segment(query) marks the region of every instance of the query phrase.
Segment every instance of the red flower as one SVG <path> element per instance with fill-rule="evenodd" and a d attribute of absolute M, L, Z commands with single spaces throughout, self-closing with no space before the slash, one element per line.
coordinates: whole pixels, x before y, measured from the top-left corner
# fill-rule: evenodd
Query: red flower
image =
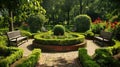
<path fill-rule="evenodd" d="M 95 23 L 96 24 L 101 22 L 101 20 L 98 16 L 97 20 L 96 18 L 93 23 Z"/>
<path fill-rule="evenodd" d="M 111 23 L 111 28 L 115 28 L 115 24 L 113 23 Z"/>
<path fill-rule="evenodd" d="M 114 24 L 117 25 L 118 23 L 119 22 L 115 21 Z"/>

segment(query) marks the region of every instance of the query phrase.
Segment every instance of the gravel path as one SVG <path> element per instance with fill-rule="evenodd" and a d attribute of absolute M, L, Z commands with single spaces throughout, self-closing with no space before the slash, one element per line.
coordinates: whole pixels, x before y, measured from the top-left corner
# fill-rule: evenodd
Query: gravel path
<path fill-rule="evenodd" d="M 72 51 L 68 52 L 42 52 L 42 55 L 36 66 L 37 67 L 81 67 L 79 63 L 77 57 L 78 59 L 78 51 Z M 27 40 L 29 41 L 19 46 L 20 49 L 21 47 L 24 51 L 24 56 L 28 56 L 31 52 L 32 49 L 33 51 L 32 46 L 32 44 L 31 46 L 33 39 L 29 39 L 31 40 Z M 87 40 L 87 45 L 86 49 L 88 50 L 88 53 L 91 57 L 94 53 L 94 50 L 100 47 L 94 44 L 96 43 L 94 43 L 90 40 Z"/>

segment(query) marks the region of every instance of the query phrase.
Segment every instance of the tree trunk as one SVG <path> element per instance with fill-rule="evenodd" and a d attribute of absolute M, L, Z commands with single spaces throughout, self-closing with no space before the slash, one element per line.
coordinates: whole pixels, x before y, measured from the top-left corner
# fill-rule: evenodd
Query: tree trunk
<path fill-rule="evenodd" d="M 14 30 L 13 23 L 13 15 L 12 11 L 13 10 L 9 11 L 10 18 L 9 21 L 9 31 L 13 31 Z"/>
<path fill-rule="evenodd" d="M 82 4 L 82 0 L 79 0 L 80 4 L 80 14 L 82 14 L 83 8 Z"/>
<path fill-rule="evenodd" d="M 68 12 L 68 21 L 67 25 L 69 25 L 70 24 L 69 19 L 70 19 L 69 14 L 69 9 Z"/>

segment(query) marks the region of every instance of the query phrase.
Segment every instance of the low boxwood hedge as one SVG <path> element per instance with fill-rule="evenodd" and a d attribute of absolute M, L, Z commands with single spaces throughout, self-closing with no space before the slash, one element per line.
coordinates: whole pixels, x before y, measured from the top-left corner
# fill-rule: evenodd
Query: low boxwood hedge
<path fill-rule="evenodd" d="M 70 38 L 57 38 L 59 39 L 55 38 L 50 39 L 44 38 L 43 39 L 43 34 L 44 36 L 52 33 L 46 32 L 48 33 L 44 33 L 36 34 L 34 37 L 35 40 L 33 41 L 36 43 L 44 45 L 73 45 L 78 44 L 83 42 L 85 38 L 84 35 L 81 35 L 77 33 L 68 33 L 71 35 L 76 37 Z"/>
<path fill-rule="evenodd" d="M 11 64 L 22 57 L 23 55 L 23 51 L 24 50 L 13 47 L 7 47 L 3 46 L 5 47 L 1 46 L 3 47 L 0 46 L 0 51 L 1 55 L 0 53 L 1 56 L 5 56 L 5 58 L 2 58 L 0 61 L 0 67 L 9 67 L 10 63 Z"/>
<path fill-rule="evenodd" d="M 87 54 L 87 50 L 84 48 L 79 48 L 78 51 L 78 56 L 82 66 L 85 67 L 101 67 L 95 62 L 97 61 L 95 61 Z"/>
<path fill-rule="evenodd" d="M 41 49 L 35 49 L 31 52 L 33 53 L 28 56 L 28 57 L 20 59 L 15 65 L 15 67 L 35 67 L 35 65 L 39 59 L 39 58 L 41 54 Z"/>

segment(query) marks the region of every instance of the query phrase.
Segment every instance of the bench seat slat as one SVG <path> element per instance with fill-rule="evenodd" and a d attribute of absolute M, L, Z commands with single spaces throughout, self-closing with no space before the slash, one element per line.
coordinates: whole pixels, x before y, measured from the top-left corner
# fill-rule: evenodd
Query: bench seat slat
<path fill-rule="evenodd" d="M 94 36 L 94 40 L 93 41 L 97 40 L 102 42 L 109 43 L 110 43 L 111 46 L 112 37 L 112 33 L 110 32 L 101 31 L 100 34 L 100 36 Z"/>
<path fill-rule="evenodd" d="M 20 30 L 15 31 L 7 32 L 7 38 L 8 36 L 9 43 L 9 45 L 11 41 L 12 42 L 16 43 L 16 47 L 19 41 L 20 42 L 24 40 L 27 40 L 27 37 L 26 36 L 22 36 Z"/>

